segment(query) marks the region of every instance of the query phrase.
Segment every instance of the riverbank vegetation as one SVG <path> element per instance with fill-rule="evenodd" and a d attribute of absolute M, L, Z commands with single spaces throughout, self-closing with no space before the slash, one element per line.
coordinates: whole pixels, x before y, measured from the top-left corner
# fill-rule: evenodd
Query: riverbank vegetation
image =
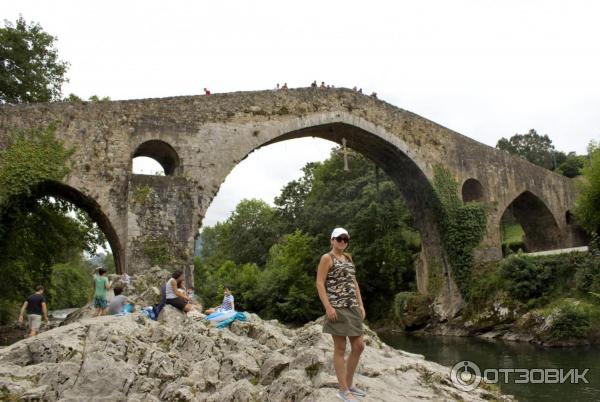
<path fill-rule="evenodd" d="M 513 255 L 499 262 L 478 266 L 470 287 L 471 297 L 464 310 L 460 319 L 473 334 L 489 331 L 501 326 L 512 325 L 511 331 L 532 335 L 542 341 L 551 341 L 567 338 L 597 338 L 600 332 L 600 259 L 587 253 L 576 252 L 567 254 L 544 256 Z"/>

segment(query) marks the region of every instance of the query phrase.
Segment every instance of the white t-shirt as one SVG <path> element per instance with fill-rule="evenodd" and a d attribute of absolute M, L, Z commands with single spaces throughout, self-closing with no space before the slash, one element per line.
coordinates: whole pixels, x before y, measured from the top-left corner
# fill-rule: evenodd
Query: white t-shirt
<path fill-rule="evenodd" d="M 173 277 L 166 282 L 166 290 L 165 295 L 166 293 L 166 299 L 174 299 L 178 297 L 175 293 L 173 289 L 172 281 L 176 281 L 175 280 Z"/>

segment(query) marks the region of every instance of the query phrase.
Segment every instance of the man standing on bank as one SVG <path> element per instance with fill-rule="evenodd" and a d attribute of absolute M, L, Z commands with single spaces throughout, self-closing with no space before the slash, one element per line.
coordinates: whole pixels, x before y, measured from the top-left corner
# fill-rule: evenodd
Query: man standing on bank
<path fill-rule="evenodd" d="M 365 317 L 365 312 L 359 287 L 355 277 L 355 267 L 349 254 L 343 252 L 348 246 L 350 236 L 344 228 L 335 228 L 331 235 L 331 251 L 321 257 L 318 268 L 316 285 L 320 299 L 326 311 L 326 316 L 323 326 L 323 332 L 331 334 L 334 342 L 334 351 L 333 362 L 340 389 L 335 395 L 344 402 L 358 401 L 354 396 L 366 396 L 365 392 L 353 386 L 353 377 L 364 347 L 363 336 L 363 321 Z M 346 338 L 348 338 L 351 346 L 351 353 L 345 362 Z"/>
<path fill-rule="evenodd" d="M 37 285 L 35 293 L 29 296 L 22 306 L 18 320 L 21 325 L 23 322 L 23 316 L 26 309 L 27 311 L 29 328 L 30 330 L 28 337 L 35 336 L 40 330 L 42 313 L 46 324 L 49 323 L 44 295 L 44 289 L 41 285 Z"/>

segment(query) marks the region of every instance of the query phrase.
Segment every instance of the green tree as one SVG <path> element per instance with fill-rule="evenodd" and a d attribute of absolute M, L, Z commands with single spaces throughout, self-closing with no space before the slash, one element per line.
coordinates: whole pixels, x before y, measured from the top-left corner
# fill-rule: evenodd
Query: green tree
<path fill-rule="evenodd" d="M 554 170 L 565 157 L 556 152 L 551 140 L 547 135 L 539 135 L 533 128 L 526 134 L 514 134 L 510 139 L 502 138 L 498 141 L 496 148 L 503 150 L 520 157 L 532 163 L 550 170 Z"/>
<path fill-rule="evenodd" d="M 559 165 L 558 170 L 561 174 L 567 177 L 573 178 L 577 176 L 581 175 L 582 168 L 584 167 L 584 162 L 585 158 L 576 155 L 575 152 L 570 152 L 566 157 L 564 161 Z"/>
<path fill-rule="evenodd" d="M 589 164 L 583 168 L 583 179 L 578 182 L 579 188 L 579 193 L 575 207 L 573 212 L 579 225 L 589 232 L 599 234 L 600 232 L 600 149 L 596 145 L 592 143 L 589 148 Z"/>
<path fill-rule="evenodd" d="M 374 184 L 367 185 L 361 194 L 359 201 L 361 206 L 348 226 L 353 234 L 348 250 L 353 256 L 355 264 L 358 268 L 357 275 L 364 301 L 370 318 L 375 320 L 384 318 L 390 308 L 390 302 L 399 291 L 415 290 L 416 286 L 414 264 L 414 260 L 421 247 L 419 234 L 411 227 L 412 218 L 399 196 L 396 185 L 387 180 L 377 188 Z"/>
<path fill-rule="evenodd" d="M 266 262 L 270 247 L 276 242 L 278 237 L 276 224 L 274 224 L 275 218 L 274 210 L 265 201 L 254 199 L 243 200 L 239 203 L 227 222 L 230 225 L 229 230 L 229 241 L 230 247 L 229 252 L 233 260 L 238 264 L 255 263 L 263 267 Z"/>
<path fill-rule="evenodd" d="M 108 274 L 116 274 L 116 270 L 114 257 L 112 253 L 111 252 L 107 252 L 107 254 L 103 257 L 102 262 L 102 266 L 106 268 Z"/>
<path fill-rule="evenodd" d="M 49 301 L 49 306 L 53 309 L 59 309 L 77 307 L 83 306 L 88 300 L 91 284 L 91 275 L 92 268 L 80 257 L 69 262 L 56 264 L 51 267 L 51 284 L 48 291 Z"/>
<path fill-rule="evenodd" d="M 44 198 L 40 200 L 29 200 L 29 205 L 22 204 L 10 211 L 11 217 L 4 236 L 0 237 L 0 274 L 4 280 L 0 282 L 0 300 L 19 302 L 30 293 L 35 286 L 40 284 L 48 288 L 51 282 L 54 267 L 81 260 L 83 250 L 92 251 L 104 240 L 89 234 L 98 231 L 97 227 L 92 227 L 89 219 L 82 221 L 63 211 L 69 206 L 66 202 Z M 5 314 L 0 320 L 5 321 L 11 318 L 16 311 L 8 311 L 0 312 Z M 57 295 L 71 291 L 54 286 Z M 7 214 L 3 215 L 6 223 Z"/>
<path fill-rule="evenodd" d="M 0 88 L 0 103 L 46 102 L 60 99 L 62 84 L 67 81 L 65 76 L 69 63 L 59 60 L 58 52 L 54 45 L 56 38 L 45 32 L 38 23 L 28 23 L 20 16 L 14 25 L 10 21 L 5 21 L 5 26 L 0 29 Z"/>
<path fill-rule="evenodd" d="M 353 151 L 348 152 L 349 171 L 344 170 L 344 157 L 340 149 L 335 149 L 328 160 L 307 167 L 303 181 L 311 183 L 305 197 L 287 198 L 295 201 L 297 205 L 287 206 L 290 210 L 302 210 L 301 218 L 288 223 L 288 227 L 299 229 L 315 238 L 315 254 L 319 255 L 329 250 L 329 236 L 333 227 L 342 226 L 350 231 L 352 238 L 348 250 L 353 256 L 357 269 L 357 274 L 368 316 L 372 319 L 382 319 L 390 308 L 389 302 L 398 291 L 415 289 L 414 260 L 420 249 L 420 237 L 412 227 L 412 219 L 402 200 L 400 192 L 395 183 L 377 168 L 375 164 L 363 156 Z"/>
<path fill-rule="evenodd" d="M 83 102 L 84 100 L 80 97 L 74 94 L 75 93 L 70 93 L 67 97 L 63 99 L 63 101 L 70 102 Z M 111 100 L 109 96 L 100 97 L 97 95 L 93 95 L 88 98 L 89 102 L 93 102 L 110 101 Z"/>
<path fill-rule="evenodd" d="M 269 257 L 265 270 L 260 276 L 258 286 L 258 294 L 264 304 L 262 311 L 266 317 L 276 318 L 285 322 L 303 323 L 315 319 L 322 314 L 322 308 L 316 293 L 315 281 L 316 267 L 320 256 L 315 254 L 316 247 L 314 238 L 297 230 L 293 233 L 286 236 L 270 250 Z"/>
<path fill-rule="evenodd" d="M 320 163 L 309 162 L 302 169 L 303 175 L 300 179 L 292 181 L 285 185 L 281 191 L 280 195 L 275 198 L 274 203 L 276 207 L 276 214 L 283 226 L 282 231 L 286 233 L 293 231 L 295 227 L 305 227 L 307 223 L 307 215 L 304 203 L 311 190 L 313 182 L 315 169 Z"/>
<path fill-rule="evenodd" d="M 213 227 L 204 227 L 200 235 L 201 245 L 199 259 L 205 263 L 214 266 L 218 266 L 221 262 L 230 258 L 228 251 L 229 249 L 229 238 L 230 226 L 226 221 L 225 223 L 217 222 Z"/>
<path fill-rule="evenodd" d="M 252 199 L 245 199 L 238 204 L 232 214 L 225 222 L 216 224 L 213 228 L 205 228 L 201 234 L 202 249 L 200 254 L 202 261 L 216 267 L 226 260 L 230 260 L 237 264 L 255 263 L 261 266 L 265 265 L 269 249 L 278 239 L 278 226 L 274 209 L 262 200 Z"/>

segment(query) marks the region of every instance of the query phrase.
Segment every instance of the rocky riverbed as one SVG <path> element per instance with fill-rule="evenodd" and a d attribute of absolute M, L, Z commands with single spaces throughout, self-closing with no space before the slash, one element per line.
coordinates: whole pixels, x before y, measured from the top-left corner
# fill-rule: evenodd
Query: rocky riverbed
<path fill-rule="evenodd" d="M 158 321 L 153 321 L 138 313 L 120 317 L 90 318 L 86 309 L 70 318 L 69 323 L 42 333 L 34 338 L 23 340 L 0 350 L 0 400 L 47 401 L 125 401 L 129 402 L 176 401 L 335 401 L 336 381 L 331 359 L 333 346 L 330 337 L 322 334 L 320 322 L 311 322 L 300 328 L 290 329 L 275 321 L 266 321 L 251 313 L 247 322 L 234 322 L 229 329 L 218 329 L 205 321 L 199 313 L 184 315 L 169 306 L 161 314 Z M 464 393 L 451 384 L 449 368 L 427 361 L 423 357 L 394 349 L 382 343 L 374 332 L 367 330 L 366 347 L 356 377 L 357 386 L 368 390 L 368 396 L 362 400 L 383 401 L 468 401 L 513 400 L 499 394 L 497 389 L 483 388 Z"/>

